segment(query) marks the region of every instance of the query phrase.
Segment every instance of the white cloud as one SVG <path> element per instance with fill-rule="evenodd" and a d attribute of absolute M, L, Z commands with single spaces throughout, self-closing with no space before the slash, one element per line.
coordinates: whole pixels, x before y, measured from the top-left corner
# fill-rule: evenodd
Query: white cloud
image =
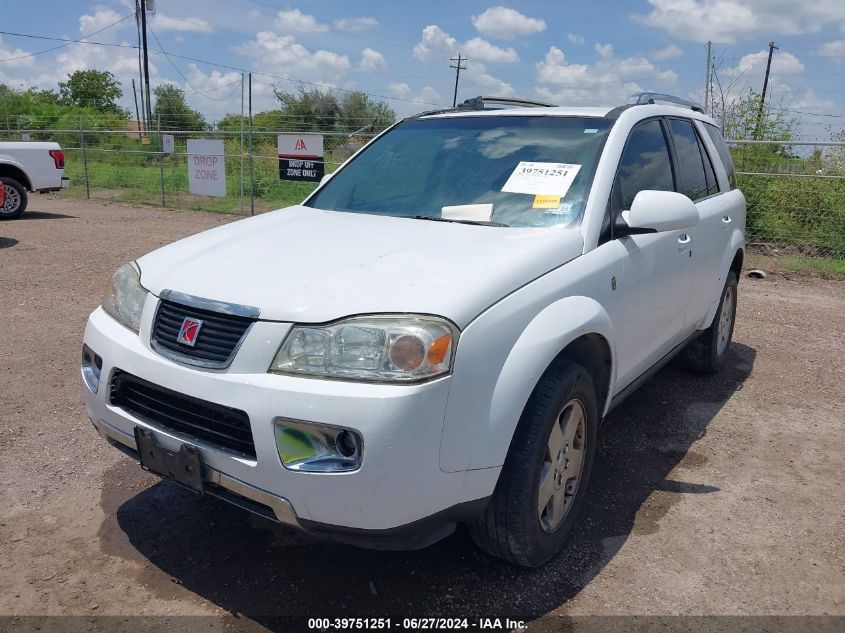
<path fill-rule="evenodd" d="M 81 34 L 88 34 L 101 29 L 120 20 L 122 16 L 116 12 L 110 9 L 102 7 L 98 7 L 93 15 L 84 15 L 79 18 L 79 29 Z"/>
<path fill-rule="evenodd" d="M 428 25 L 423 29 L 421 40 L 413 49 L 413 55 L 422 61 L 427 61 L 437 58 L 446 58 L 454 51 L 457 41 L 437 25 Z"/>
<path fill-rule="evenodd" d="M 532 18 L 524 15 L 513 9 L 501 6 L 489 8 L 479 15 L 471 18 L 474 26 L 481 33 L 491 37 L 503 39 L 511 39 L 522 36 L 538 33 L 546 30 L 546 23 L 541 19 Z"/>
<path fill-rule="evenodd" d="M 350 68 L 351 64 L 347 56 L 324 50 L 311 51 L 299 44 L 292 35 L 280 35 L 271 31 L 260 31 L 253 40 L 236 47 L 235 51 L 243 55 L 253 58 L 266 67 L 284 68 L 291 76 L 304 77 L 317 82 L 328 82 L 340 80 Z"/>
<path fill-rule="evenodd" d="M 276 23 L 278 27 L 286 31 L 296 33 L 310 33 L 325 32 L 329 30 L 329 25 L 320 22 L 312 15 L 304 14 L 298 9 L 282 10 L 277 14 Z"/>
<path fill-rule="evenodd" d="M 409 98 L 412 93 L 410 86 L 407 83 L 401 82 L 388 83 L 388 88 L 391 93 L 400 98 Z"/>
<path fill-rule="evenodd" d="M 655 60 L 663 60 L 675 58 L 680 56 L 684 53 L 681 48 L 673 44 L 671 44 L 653 52 L 651 55 Z"/>
<path fill-rule="evenodd" d="M 516 92 L 510 84 L 490 74 L 482 63 L 471 63 L 468 68 L 462 76 L 462 80 L 460 86 L 459 101 L 467 96 L 473 97 L 479 95 L 502 97 L 511 97 L 516 96 Z"/>
<path fill-rule="evenodd" d="M 562 105 L 611 105 L 625 102 L 634 93 L 645 91 L 639 82 L 648 82 L 647 89 L 665 89 L 674 85 L 678 79 L 674 71 L 661 69 L 645 57 L 616 58 L 611 45 L 596 44 L 597 60 L 592 64 L 577 64 L 569 63 L 564 52 L 555 46 L 550 47 L 543 60 L 535 65 L 537 87 L 534 92 L 542 99 Z"/>
<path fill-rule="evenodd" d="M 571 33 L 567 33 L 567 38 L 569 42 L 573 44 L 580 45 L 584 44 L 585 40 L 583 36 L 580 36 L 576 34 Z"/>
<path fill-rule="evenodd" d="M 476 61 L 494 63 L 506 63 L 519 61 L 519 57 L 516 51 L 510 47 L 506 49 L 498 47 L 479 37 L 475 37 L 463 44 L 461 48 L 470 61 Z"/>
<path fill-rule="evenodd" d="M 461 44 L 456 39 L 436 25 L 428 25 L 423 29 L 420 42 L 413 49 L 413 55 L 422 61 L 444 61 L 460 52 L 472 62 L 489 63 L 507 63 L 519 61 L 519 56 L 513 47 L 503 48 L 496 46 L 480 37 L 475 37 Z"/>
<path fill-rule="evenodd" d="M 387 69 L 387 65 L 384 56 L 380 53 L 370 48 L 365 48 L 362 52 L 362 56 L 359 65 L 359 69 L 366 72 L 379 72 Z"/>
<path fill-rule="evenodd" d="M 730 72 L 749 75 L 755 79 L 759 76 L 762 77 L 768 58 L 768 49 L 763 49 L 757 52 L 745 55 L 740 59 L 735 68 Z M 776 51 L 772 59 L 771 73 L 773 77 L 781 75 L 795 75 L 802 74 L 804 70 L 804 65 L 796 56 L 789 52 L 785 51 Z"/>
<path fill-rule="evenodd" d="M 214 30 L 206 20 L 194 17 L 189 17 L 181 18 L 173 17 L 157 12 L 152 19 L 151 23 L 154 29 L 159 32 L 171 31 L 178 32 L 212 33 Z"/>
<path fill-rule="evenodd" d="M 5 68 L 29 68 L 34 66 L 36 59 L 32 56 L 27 56 L 31 52 L 18 48 L 13 48 L 7 47 L 4 43 L 0 35 L 0 62 L 3 62 Z"/>
<path fill-rule="evenodd" d="M 818 54 L 822 56 L 831 58 L 831 60 L 837 63 L 845 63 L 845 40 L 836 40 L 825 43 L 818 49 Z"/>
<path fill-rule="evenodd" d="M 336 20 L 333 23 L 334 28 L 341 31 L 352 32 L 358 32 L 368 30 L 378 26 L 378 22 L 375 18 L 369 17 L 355 17 L 353 18 L 344 18 Z"/>
<path fill-rule="evenodd" d="M 428 105 L 443 105 L 443 98 L 437 90 L 430 86 L 425 86 L 417 97 L 413 98 L 415 102 L 422 103 Z"/>
<path fill-rule="evenodd" d="M 815 0 L 809 2 L 776 1 L 768 0 L 648 0 L 653 10 L 646 15 L 633 15 L 633 19 L 649 26 L 660 28 L 678 38 L 700 42 L 711 40 L 718 43 L 731 43 L 742 37 L 758 34 L 769 36 L 778 35 L 795 35 L 811 32 L 817 32 L 830 25 L 837 25 L 845 29 L 845 3 L 841 0 Z"/>

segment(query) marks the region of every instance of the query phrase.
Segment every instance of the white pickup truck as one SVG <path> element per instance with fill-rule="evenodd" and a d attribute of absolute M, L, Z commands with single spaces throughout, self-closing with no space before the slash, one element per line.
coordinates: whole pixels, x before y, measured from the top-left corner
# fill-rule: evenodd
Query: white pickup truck
<path fill-rule="evenodd" d="M 117 269 L 103 304 L 90 315 L 81 358 L 86 410 L 101 435 L 152 472 L 318 536 L 378 548 L 421 548 L 447 535 L 463 520 L 482 549 L 519 565 L 539 566 L 560 551 L 587 493 L 600 420 L 678 352 L 697 370 L 715 374 L 729 357 L 744 248 L 745 199 L 736 186 L 730 153 L 714 121 L 692 105 L 665 95 L 644 94 L 635 105 L 595 108 L 526 107 L 494 110 L 479 99 L 457 109 L 408 117 L 376 138 L 321 184 L 303 204 L 225 225 L 161 248 Z M 658 96 L 679 104 L 657 105 Z"/>
<path fill-rule="evenodd" d="M 69 186 L 69 179 L 64 176 L 64 154 L 58 143 L 52 142 L 0 142 L 0 177 L 5 189 L 5 201 L 0 208 L 0 220 L 18 218 L 26 209 L 28 201 L 28 192 L 44 193 L 58 190 Z"/>

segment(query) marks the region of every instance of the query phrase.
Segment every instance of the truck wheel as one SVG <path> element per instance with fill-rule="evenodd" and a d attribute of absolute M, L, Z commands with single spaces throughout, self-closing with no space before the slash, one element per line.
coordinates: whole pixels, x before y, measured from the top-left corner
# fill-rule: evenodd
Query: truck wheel
<path fill-rule="evenodd" d="M 530 398 L 520 419 L 494 493 L 484 513 L 468 523 L 469 532 L 475 543 L 487 553 L 525 567 L 537 567 L 547 562 L 561 551 L 585 496 L 595 450 L 598 421 L 595 390 L 590 374 L 580 365 L 567 360 L 556 362 L 546 371 Z"/>
<path fill-rule="evenodd" d="M 16 180 L 8 177 L 0 177 L 0 181 L 2 181 L 5 188 L 5 201 L 3 206 L 0 206 L 0 219 L 13 219 L 18 217 L 23 213 L 26 208 L 28 200 L 27 193 L 25 187 Z"/>
<path fill-rule="evenodd" d="M 684 352 L 684 359 L 690 368 L 700 373 L 713 374 L 717 373 L 722 369 L 732 337 L 734 327 L 737 303 L 738 278 L 732 270 L 728 275 L 713 322 L 703 333 L 689 344 Z"/>

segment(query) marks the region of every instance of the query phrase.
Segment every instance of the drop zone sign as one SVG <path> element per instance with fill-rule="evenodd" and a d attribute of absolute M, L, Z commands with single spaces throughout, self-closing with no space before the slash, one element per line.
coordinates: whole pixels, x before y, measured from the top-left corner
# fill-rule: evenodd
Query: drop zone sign
<path fill-rule="evenodd" d="M 323 137 L 318 134 L 279 134 L 278 139 L 278 150 L 280 179 L 284 180 L 308 182 L 319 182 L 324 174 Z"/>
<path fill-rule="evenodd" d="M 226 190 L 224 150 L 224 142 L 220 140 L 209 140 L 189 139 L 187 143 L 189 188 L 190 193 L 218 197 L 226 197 Z"/>

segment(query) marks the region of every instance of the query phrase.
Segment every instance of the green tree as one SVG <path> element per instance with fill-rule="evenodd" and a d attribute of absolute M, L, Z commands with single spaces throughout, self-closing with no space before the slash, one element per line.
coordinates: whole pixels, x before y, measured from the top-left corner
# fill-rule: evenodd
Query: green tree
<path fill-rule="evenodd" d="M 300 131 L 341 131 L 349 133 L 360 130 L 364 133 L 379 132 L 395 121 L 395 114 L 385 103 L 371 99 L 368 95 L 360 92 L 345 92 L 340 101 L 334 93 L 317 89 L 306 90 L 301 87 L 298 93 L 275 90 L 275 94 L 280 103 L 281 116 L 278 122 L 284 129 Z"/>
<path fill-rule="evenodd" d="M 59 93 L 58 102 L 62 105 L 84 108 L 89 108 L 106 113 L 120 113 L 127 117 L 127 113 L 116 102 L 122 97 L 123 93 L 119 83 L 110 71 L 78 70 L 69 75 L 67 82 L 59 82 Z"/>
<path fill-rule="evenodd" d="M 395 113 L 385 102 L 373 100 L 366 94 L 359 92 L 346 92 L 341 100 L 340 105 L 340 125 L 344 131 L 352 132 L 360 130 L 366 133 L 378 133 L 391 125 L 395 122 Z"/>
<path fill-rule="evenodd" d="M 191 108 L 186 104 L 184 91 L 171 84 L 162 84 L 154 88 L 155 104 L 153 111 L 153 121 L 160 121 L 161 130 L 182 130 L 187 131 L 204 130 L 208 127 L 203 115 Z"/>

